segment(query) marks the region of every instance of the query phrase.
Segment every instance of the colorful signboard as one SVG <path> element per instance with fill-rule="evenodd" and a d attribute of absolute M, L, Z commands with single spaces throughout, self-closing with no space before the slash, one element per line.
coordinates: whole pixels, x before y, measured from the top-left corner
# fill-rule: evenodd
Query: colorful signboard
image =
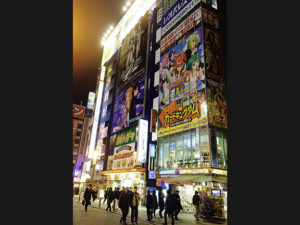
<path fill-rule="evenodd" d="M 160 71 L 159 94 L 159 107 L 166 105 L 184 96 L 187 96 L 195 92 L 205 88 L 204 52 L 203 48 L 202 27 L 200 27 L 183 41 L 168 52 L 161 58 L 160 63 Z"/>
<path fill-rule="evenodd" d="M 134 28 L 130 31 L 126 37 L 122 42 L 121 50 L 120 52 L 119 73 L 117 81 L 117 90 L 122 90 L 130 85 L 130 83 L 134 81 L 142 76 L 145 76 L 145 71 L 147 48 L 148 30 L 150 17 L 147 13 L 146 15 L 142 17 Z"/>
<path fill-rule="evenodd" d="M 120 147 L 118 147 L 114 149 L 113 164 L 112 168 L 113 170 L 118 169 L 122 169 L 133 168 L 135 164 L 135 143 L 130 143 L 132 144 L 126 144 Z"/>
<path fill-rule="evenodd" d="M 190 129 L 197 127 L 206 125 L 208 124 L 206 112 L 204 107 L 201 107 L 201 103 L 205 105 L 205 91 L 199 91 L 188 97 L 186 103 L 183 103 L 182 99 L 174 101 L 159 111 L 158 130 L 158 137 Z"/>
<path fill-rule="evenodd" d="M 138 152 L 137 150 L 138 157 L 137 159 L 139 163 L 145 163 L 146 161 L 147 151 L 148 133 L 148 122 L 147 120 L 139 119 L 139 127 L 138 144 Z"/>
<path fill-rule="evenodd" d="M 190 30 L 195 26 L 200 23 L 201 19 L 201 8 L 198 8 L 190 15 L 179 25 L 169 33 L 166 37 L 162 39 L 160 45 L 160 49 L 161 53 L 165 51 L 167 48 L 173 44 L 178 40 Z"/>
<path fill-rule="evenodd" d="M 95 98 L 95 93 L 93 92 L 89 92 L 88 100 L 87 104 L 87 108 L 89 109 L 93 109 Z"/>
<path fill-rule="evenodd" d="M 176 23 L 180 21 L 182 17 L 183 17 L 195 7 L 201 0 L 179 0 L 163 15 L 162 20 L 162 29 L 161 34 L 162 36 L 172 28 Z"/>
<path fill-rule="evenodd" d="M 114 133 L 124 129 L 128 127 L 133 124 L 137 120 L 142 117 L 143 110 L 144 94 L 144 84 L 145 86 L 144 75 L 138 81 L 132 82 L 130 86 L 117 94 L 115 101 L 114 108 L 113 119 L 112 124 L 113 128 L 112 132 Z"/>
<path fill-rule="evenodd" d="M 73 118 L 84 119 L 85 107 L 80 105 L 73 104 Z"/>
<path fill-rule="evenodd" d="M 137 126 L 130 128 L 116 134 L 115 139 L 115 147 L 119 147 L 126 144 L 135 143 L 136 139 L 136 130 Z"/>

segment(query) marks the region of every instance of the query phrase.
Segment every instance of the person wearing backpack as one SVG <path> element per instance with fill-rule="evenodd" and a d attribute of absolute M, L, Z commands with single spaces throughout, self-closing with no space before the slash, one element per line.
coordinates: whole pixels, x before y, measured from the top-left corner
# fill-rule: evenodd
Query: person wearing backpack
<path fill-rule="evenodd" d="M 134 190 L 132 193 L 130 208 L 131 206 L 131 222 L 133 225 L 135 224 L 137 225 L 138 215 L 138 208 L 140 201 L 140 196 L 138 192 L 137 193 L 137 188 L 135 185 Z"/>
<path fill-rule="evenodd" d="M 199 196 L 197 191 L 195 191 L 195 193 L 192 200 L 193 200 L 193 204 L 195 209 L 195 213 L 194 215 L 197 221 L 198 220 L 199 220 L 200 207 L 200 203 L 201 201 L 200 196 Z"/>

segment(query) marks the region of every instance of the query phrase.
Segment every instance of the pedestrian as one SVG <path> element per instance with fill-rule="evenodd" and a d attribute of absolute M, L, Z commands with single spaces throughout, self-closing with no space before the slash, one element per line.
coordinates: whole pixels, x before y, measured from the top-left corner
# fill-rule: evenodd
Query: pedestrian
<path fill-rule="evenodd" d="M 163 190 L 159 190 L 159 208 L 160 206 L 159 214 L 161 218 L 163 218 L 162 213 L 162 212 L 164 209 L 164 203 L 165 205 L 164 200 L 165 196 L 163 192 L 161 191 Z"/>
<path fill-rule="evenodd" d="M 138 213 L 138 208 L 140 201 L 140 196 L 138 192 L 137 193 L 137 188 L 135 185 L 134 190 L 132 194 L 131 205 L 130 203 L 131 211 L 131 221 L 132 225 L 134 225 L 134 222 L 137 225 Z"/>
<path fill-rule="evenodd" d="M 195 209 L 195 213 L 194 215 L 197 221 L 198 219 L 199 221 L 200 206 L 201 201 L 200 196 L 199 196 L 197 191 L 195 191 L 195 193 L 193 197 L 193 204 Z"/>
<path fill-rule="evenodd" d="M 85 211 L 87 211 L 88 205 L 92 204 L 91 203 L 92 189 L 92 184 L 89 184 L 84 193 L 85 207 Z"/>
<path fill-rule="evenodd" d="M 116 208 L 116 204 L 117 198 L 116 199 L 117 195 L 117 187 L 115 187 L 115 190 L 113 192 L 114 197 L 113 204 L 112 208 L 115 213 Z"/>
<path fill-rule="evenodd" d="M 150 193 L 150 190 L 148 190 L 147 193 L 146 200 L 147 216 L 147 220 L 150 221 L 151 221 L 153 217 L 152 218 L 153 205 L 153 201 L 152 197 Z"/>
<path fill-rule="evenodd" d="M 167 225 L 167 219 L 168 215 L 171 215 L 172 223 L 172 225 L 174 225 L 174 212 L 175 206 L 174 208 L 175 201 L 174 197 L 171 193 L 171 189 L 167 190 L 167 195 L 165 203 L 165 208 L 164 215 L 165 223 L 162 225 Z"/>
<path fill-rule="evenodd" d="M 108 187 L 106 191 L 105 189 L 104 198 L 103 205 L 107 199 L 107 194 L 109 189 Z"/>
<path fill-rule="evenodd" d="M 117 190 L 115 194 L 116 204 L 116 210 L 118 210 L 119 197 L 121 192 L 120 193 L 120 189 L 121 188 L 117 187 Z"/>
<path fill-rule="evenodd" d="M 175 220 L 179 220 L 178 217 L 178 215 L 181 209 L 183 209 L 182 205 L 181 204 L 181 200 L 179 195 L 179 191 L 177 190 L 176 190 L 173 195 L 175 199 L 175 212 L 174 210 L 175 214 Z"/>
<path fill-rule="evenodd" d="M 128 214 L 129 210 L 130 197 L 129 194 L 129 188 L 127 187 L 126 186 L 125 191 L 122 191 L 119 198 L 119 203 L 118 205 L 119 207 L 122 211 L 122 216 L 120 222 L 121 224 L 123 220 L 123 225 L 127 225 L 126 222 L 126 218 Z"/>
<path fill-rule="evenodd" d="M 92 196 L 93 200 L 93 203 L 97 198 L 97 191 L 95 185 L 92 190 L 93 190 Z"/>
<path fill-rule="evenodd" d="M 153 212 L 154 218 L 156 217 L 155 212 L 156 211 L 158 207 L 158 203 L 156 194 L 156 190 L 153 190 L 152 195 L 153 208 Z"/>
<path fill-rule="evenodd" d="M 112 188 L 110 187 L 107 194 L 107 206 L 106 211 L 110 210 L 109 211 L 111 212 L 111 203 L 112 203 L 114 199 L 114 195 L 112 191 Z"/>

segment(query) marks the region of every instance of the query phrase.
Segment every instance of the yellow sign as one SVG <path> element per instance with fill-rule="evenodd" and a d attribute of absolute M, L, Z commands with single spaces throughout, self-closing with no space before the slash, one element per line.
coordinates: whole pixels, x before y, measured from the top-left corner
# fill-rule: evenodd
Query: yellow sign
<path fill-rule="evenodd" d="M 101 171 L 102 176 L 103 175 L 106 175 L 114 173 L 120 173 L 135 172 L 146 172 L 146 168 L 132 168 L 134 169 L 129 169 L 113 170 Z"/>

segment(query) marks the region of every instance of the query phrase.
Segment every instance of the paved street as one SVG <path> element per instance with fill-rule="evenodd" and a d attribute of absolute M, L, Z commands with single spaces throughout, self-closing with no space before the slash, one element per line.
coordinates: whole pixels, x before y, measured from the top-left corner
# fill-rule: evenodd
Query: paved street
<path fill-rule="evenodd" d="M 120 210 L 111 213 L 105 211 L 106 205 L 101 204 L 100 208 L 98 207 L 99 201 L 96 200 L 92 205 L 88 207 L 88 212 L 84 212 L 84 206 L 78 202 L 78 198 L 74 198 L 73 209 L 73 225 L 116 225 L 120 224 L 121 213 Z M 192 224 L 203 225 L 217 225 L 217 223 L 212 223 L 204 221 L 201 218 L 200 221 L 196 221 L 192 215 L 186 214 L 179 214 L 179 221 L 175 221 L 176 225 Z M 139 219 L 138 224 L 144 225 L 148 224 L 161 224 L 165 221 L 161 218 L 156 217 L 149 223 L 146 218 L 146 211 L 144 207 L 139 207 Z M 130 210 L 127 219 L 127 224 L 130 224 Z M 172 224 L 170 220 L 168 220 L 168 224 Z M 222 223 L 222 225 L 227 225 L 227 223 Z M 158 212 L 155 213 L 158 215 Z"/>

